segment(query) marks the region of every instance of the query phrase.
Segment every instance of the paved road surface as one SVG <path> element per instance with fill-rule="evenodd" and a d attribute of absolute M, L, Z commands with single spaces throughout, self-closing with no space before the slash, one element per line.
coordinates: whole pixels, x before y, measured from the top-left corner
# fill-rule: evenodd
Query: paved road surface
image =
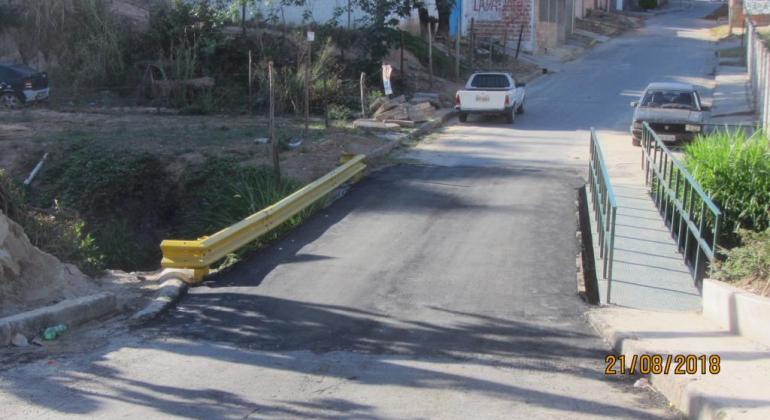
<path fill-rule="evenodd" d="M 600 47 L 559 73 L 545 77 L 530 85 L 526 112 L 513 127 L 492 121 L 453 125 L 415 149 L 399 154 L 396 164 L 367 177 L 343 198 L 278 243 L 196 289 L 175 310 L 145 328 L 115 337 L 101 348 L 48 363 L 42 361 L 2 372 L 0 379 L 0 417 L 60 417 L 68 415 L 154 418 L 173 415 L 207 418 L 231 417 L 396 418 L 651 418 L 675 416 L 654 392 L 633 388 L 633 378 L 603 377 L 605 346 L 581 317 L 586 307 L 575 294 L 575 191 L 585 173 L 588 126 L 623 131 L 628 125 L 630 95 L 655 78 L 703 76 L 712 46 L 687 36 L 689 29 L 708 25 L 696 18 L 715 6 L 699 5 L 694 9 L 655 18 L 648 28 Z"/>

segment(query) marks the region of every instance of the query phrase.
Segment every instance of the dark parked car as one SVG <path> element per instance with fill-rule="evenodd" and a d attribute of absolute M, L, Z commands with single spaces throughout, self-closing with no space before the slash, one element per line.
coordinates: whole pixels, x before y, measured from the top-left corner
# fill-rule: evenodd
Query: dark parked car
<path fill-rule="evenodd" d="M 643 93 L 640 102 L 632 102 L 631 106 L 635 108 L 631 130 L 634 145 L 640 145 L 642 133 L 643 122 L 647 122 L 663 142 L 689 141 L 702 132 L 708 107 L 704 106 L 695 87 L 688 83 L 650 83 Z"/>
<path fill-rule="evenodd" d="M 43 72 L 39 72 L 25 65 L 19 64 L 0 64 L 0 107 L 8 109 L 17 108 L 24 104 L 45 100 L 49 97 L 49 86 L 47 73 Z"/>

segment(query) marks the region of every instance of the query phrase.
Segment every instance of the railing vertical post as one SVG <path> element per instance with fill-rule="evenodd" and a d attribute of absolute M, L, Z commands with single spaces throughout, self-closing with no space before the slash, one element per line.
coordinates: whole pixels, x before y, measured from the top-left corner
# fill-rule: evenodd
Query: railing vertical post
<path fill-rule="evenodd" d="M 607 290 L 607 304 L 611 303 L 611 288 L 613 276 L 614 245 L 615 235 L 616 216 L 617 210 L 617 206 L 613 206 L 611 212 L 611 218 L 610 237 L 609 242 L 610 240 L 609 252 L 606 260 L 608 264 L 608 268 L 607 279 L 608 283 Z"/>

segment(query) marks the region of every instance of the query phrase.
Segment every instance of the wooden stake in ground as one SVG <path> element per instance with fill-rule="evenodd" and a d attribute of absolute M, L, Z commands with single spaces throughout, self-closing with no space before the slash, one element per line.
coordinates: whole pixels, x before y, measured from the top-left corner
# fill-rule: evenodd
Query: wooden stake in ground
<path fill-rule="evenodd" d="M 519 53 L 521 46 L 523 34 L 524 27 L 523 23 L 520 27 L 520 30 L 518 38 L 516 51 L 515 55 L 515 59 L 517 62 L 519 54 Z"/>
<path fill-rule="evenodd" d="M 400 30 L 400 77 L 404 84 L 404 88 L 406 91 L 406 79 L 405 74 L 406 76 L 404 65 L 404 34 L 402 30 Z"/>
<path fill-rule="evenodd" d="M 433 54 L 432 49 L 433 27 L 433 23 L 428 21 L 428 47 L 429 69 L 429 90 L 432 91 L 433 87 Z"/>
<path fill-rule="evenodd" d="M 241 13 L 242 15 L 242 23 L 241 21 L 242 29 L 242 36 L 244 36 L 245 38 L 246 32 L 246 12 L 247 4 L 246 0 L 242 0 L 242 5 L 241 3 L 242 9 Z"/>
<path fill-rule="evenodd" d="M 489 69 L 492 69 L 493 65 L 493 50 L 494 46 L 493 41 L 493 37 L 490 36 L 488 42 L 489 51 L 488 64 Z"/>
<path fill-rule="evenodd" d="M 323 93 L 324 117 L 324 123 L 325 129 L 329 127 L 328 107 L 327 94 L 327 76 L 324 72 L 323 79 Z"/>
<path fill-rule="evenodd" d="M 311 48 L 312 44 L 311 39 L 311 31 L 312 30 L 308 29 L 307 34 L 307 51 L 305 63 L 305 73 L 304 100 L 305 104 L 304 115 L 304 133 L 303 138 L 307 138 L 309 130 L 309 102 L 310 98 L 309 93 L 310 77 L 311 55 Z"/>
<path fill-rule="evenodd" d="M 471 17 L 470 32 L 469 55 L 469 66 L 473 72 L 474 66 L 475 44 L 475 19 Z"/>
<path fill-rule="evenodd" d="M 462 14 L 458 12 L 457 17 L 457 21 L 455 39 L 455 79 L 459 81 L 460 79 L 460 74 L 461 46 L 461 33 Z"/>
<path fill-rule="evenodd" d="M 362 118 L 366 118 L 365 97 L 364 93 L 365 89 L 365 73 L 361 71 L 360 80 L 360 92 L 361 110 Z"/>
<path fill-rule="evenodd" d="M 506 68 L 508 67 L 508 63 L 507 44 L 508 37 L 507 26 L 504 31 L 503 38 L 503 48 L 502 46 L 503 59 L 504 67 Z"/>
<path fill-rule="evenodd" d="M 272 158 L 274 173 L 276 180 L 280 179 L 281 174 L 280 170 L 279 153 L 279 144 L 275 134 L 274 95 L 273 70 L 273 61 L 268 61 L 269 101 L 269 115 L 268 134 L 271 146 Z"/>
<path fill-rule="evenodd" d="M 253 109 L 253 81 L 252 68 L 253 64 L 252 57 L 252 52 L 253 51 L 249 50 L 248 55 L 248 110 L 250 113 Z"/>

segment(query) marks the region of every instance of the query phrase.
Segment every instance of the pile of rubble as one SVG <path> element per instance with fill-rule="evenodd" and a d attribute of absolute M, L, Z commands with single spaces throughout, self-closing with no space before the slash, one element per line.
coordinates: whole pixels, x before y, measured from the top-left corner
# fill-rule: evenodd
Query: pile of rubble
<path fill-rule="evenodd" d="M 398 129 L 402 127 L 412 128 L 418 123 L 424 122 L 430 120 L 436 109 L 440 109 L 442 106 L 439 95 L 434 93 L 415 93 L 408 101 L 404 95 L 393 98 L 381 97 L 374 101 L 370 107 L 369 112 L 373 117 L 369 119 L 359 119 L 354 122 L 354 127 L 359 128 L 390 129 Z"/>

